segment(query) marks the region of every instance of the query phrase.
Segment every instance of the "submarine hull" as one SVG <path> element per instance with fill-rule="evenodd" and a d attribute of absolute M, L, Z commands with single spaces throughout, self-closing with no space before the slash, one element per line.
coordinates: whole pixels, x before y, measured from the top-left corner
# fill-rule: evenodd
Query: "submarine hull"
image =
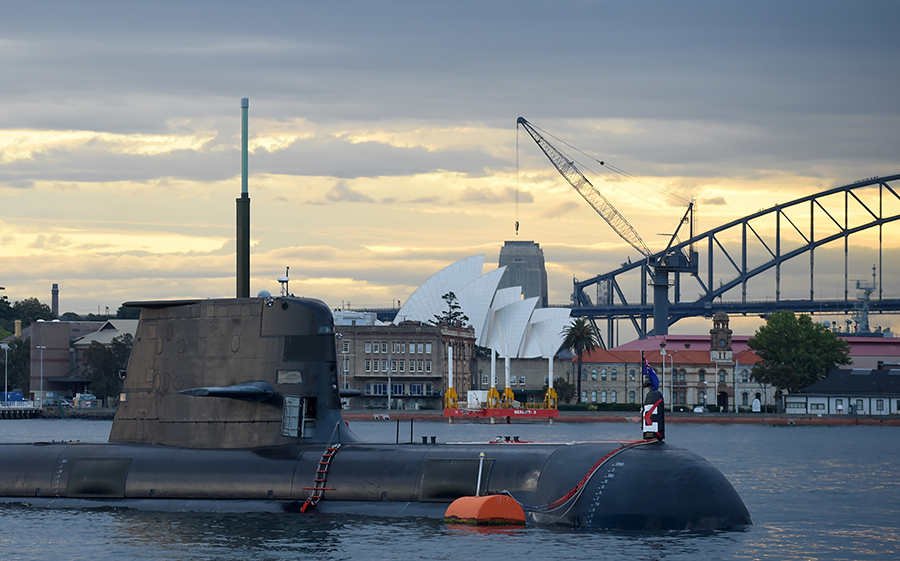
<path fill-rule="evenodd" d="M 116 506 L 157 511 L 299 511 L 320 478 L 321 499 L 310 509 L 314 512 L 386 516 L 412 516 L 442 518 L 449 503 L 459 497 L 476 495 L 481 452 L 485 454 L 480 489 L 482 494 L 506 493 L 522 504 L 529 524 L 556 524 L 592 528 L 659 530 L 702 530 L 730 528 L 753 524 L 742 501 L 724 475 L 700 456 L 661 442 L 558 444 L 344 444 L 334 451 L 325 473 L 320 473 L 325 448 L 319 443 L 239 450 L 203 450 L 139 444 L 0 444 L 0 500 L 54 507 Z"/>

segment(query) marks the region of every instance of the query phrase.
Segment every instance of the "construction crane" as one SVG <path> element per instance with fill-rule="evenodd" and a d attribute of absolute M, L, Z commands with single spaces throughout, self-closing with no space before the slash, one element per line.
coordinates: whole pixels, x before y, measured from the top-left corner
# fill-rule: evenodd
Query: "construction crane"
<path fill-rule="evenodd" d="M 690 202 L 686 211 L 665 249 L 661 252 L 653 253 L 630 223 L 584 175 L 575 165 L 572 159 L 546 139 L 524 117 L 518 117 L 517 125 L 525 129 L 558 171 L 566 180 L 610 226 L 617 234 L 639 252 L 646 260 L 651 272 L 651 283 L 653 287 L 654 323 L 654 335 L 666 335 L 668 328 L 668 299 L 669 273 L 689 273 L 696 274 L 698 270 L 698 256 L 691 246 L 687 252 L 672 249 L 673 244 L 677 241 L 679 232 L 684 224 L 688 224 L 689 238 L 693 238 L 693 223 L 694 203 Z M 605 165 L 604 161 L 599 161 L 600 165 Z"/>

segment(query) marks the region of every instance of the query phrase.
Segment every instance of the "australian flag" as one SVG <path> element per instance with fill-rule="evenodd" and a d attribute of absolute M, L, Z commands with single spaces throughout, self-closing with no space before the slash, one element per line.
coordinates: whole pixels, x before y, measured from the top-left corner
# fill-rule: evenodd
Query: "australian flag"
<path fill-rule="evenodd" d="M 650 381 L 650 386 L 652 391 L 658 390 L 659 386 L 659 379 L 655 371 L 649 364 L 645 358 L 643 358 L 643 375 L 648 377 Z"/>

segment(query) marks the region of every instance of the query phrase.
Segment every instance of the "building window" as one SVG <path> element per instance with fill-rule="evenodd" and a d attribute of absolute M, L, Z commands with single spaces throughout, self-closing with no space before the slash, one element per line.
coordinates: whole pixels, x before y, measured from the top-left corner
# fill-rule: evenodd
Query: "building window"
<path fill-rule="evenodd" d="M 629 392 L 629 401 L 631 404 L 635 404 L 636 395 L 634 390 L 633 392 L 633 390 Z"/>
<path fill-rule="evenodd" d="M 679 381 L 684 382 L 686 379 L 686 373 L 685 369 L 681 369 L 679 372 Z"/>
<path fill-rule="evenodd" d="M 405 360 L 400 360 L 399 363 L 399 370 L 402 374 L 403 373 L 405 372 L 406 362 Z"/>
<path fill-rule="evenodd" d="M 598 372 L 596 368 L 592 368 L 591 371 L 591 379 L 594 381 L 596 381 Z"/>
<path fill-rule="evenodd" d="M 409 389 L 411 396 L 420 396 L 424 395 L 424 391 L 423 384 L 410 384 Z"/>
<path fill-rule="evenodd" d="M 722 383 L 726 382 L 726 373 L 724 370 L 720 370 L 719 373 L 719 382 Z"/>
<path fill-rule="evenodd" d="M 749 374 L 747 370 L 746 369 L 742 371 L 741 376 L 741 382 L 746 383 L 750 382 L 749 381 Z"/>
<path fill-rule="evenodd" d="M 382 342 L 381 345 L 381 353 L 386 354 L 387 352 L 387 344 L 386 342 Z"/>
<path fill-rule="evenodd" d="M 411 354 L 415 354 L 416 344 L 411 342 L 410 344 L 409 342 L 409 353 Z"/>
<path fill-rule="evenodd" d="M 631 370 L 630 368 L 629 374 L 630 380 L 634 381 L 635 380 L 636 372 L 634 368 L 632 368 Z M 633 400 L 632 403 L 634 403 Z"/>
<path fill-rule="evenodd" d="M 403 396 L 405 392 L 405 388 L 404 384 L 391 384 L 391 396 Z"/>
<path fill-rule="evenodd" d="M 581 394 L 581 402 L 583 403 L 587 403 L 587 390 L 583 390 Z"/>
<path fill-rule="evenodd" d="M 510 381 L 510 385 L 516 385 L 516 376 L 511 376 Z"/>
<path fill-rule="evenodd" d="M 347 359 L 344 359 L 343 362 L 343 371 L 345 372 L 349 372 L 349 362 L 351 362 Z"/>
<path fill-rule="evenodd" d="M 365 370 L 366 372 L 370 372 L 371 370 L 371 360 L 365 360 Z"/>
<path fill-rule="evenodd" d="M 863 400 L 861 399 L 857 399 L 856 402 L 856 408 L 858 413 L 864 413 L 864 409 Z"/>
<path fill-rule="evenodd" d="M 597 392 L 596 390 L 592 390 L 591 393 L 591 401 L 592 403 L 596 403 L 597 401 Z"/>
<path fill-rule="evenodd" d="M 395 373 L 398 371 L 398 365 L 396 360 L 391 360 L 391 370 L 394 374 Z"/>
<path fill-rule="evenodd" d="M 612 382 L 617 380 L 617 371 L 616 369 L 612 369 L 610 373 Z"/>
<path fill-rule="evenodd" d="M 432 370 L 432 361 L 428 360 L 429 361 L 425 361 L 425 372 L 430 373 Z"/>
<path fill-rule="evenodd" d="M 703 382 L 706 381 L 706 375 L 705 371 L 701 369 L 698 373 L 699 378 L 699 382 Z"/>
<path fill-rule="evenodd" d="M 679 392 L 680 404 L 682 404 L 682 405 L 686 404 L 686 392 L 682 392 Z"/>
<path fill-rule="evenodd" d="M 372 351 L 372 346 L 371 342 L 366 342 L 365 345 L 365 353 L 371 353 Z"/>
<path fill-rule="evenodd" d="M 617 403 L 617 392 L 618 391 L 615 390 L 611 391 L 611 398 L 610 402 L 613 403 Z"/>
<path fill-rule="evenodd" d="M 365 402 L 365 407 L 368 408 L 371 406 L 371 401 L 370 399 L 366 399 Z"/>
<path fill-rule="evenodd" d="M 601 379 L 602 381 L 606 381 L 607 379 L 607 371 L 604 367 L 602 370 L 601 368 Z"/>
<path fill-rule="evenodd" d="M 810 410 L 824 410 L 825 408 L 825 404 L 821 403 L 811 403 L 810 406 Z"/>
<path fill-rule="evenodd" d="M 424 370 L 424 361 L 420 360 L 418 362 L 418 372 L 423 372 Z"/>
<path fill-rule="evenodd" d="M 487 386 L 489 383 L 489 375 L 485 374 L 483 374 L 482 377 L 482 384 L 483 386 Z"/>
<path fill-rule="evenodd" d="M 373 352 L 376 354 L 378 354 L 380 350 L 380 346 L 378 342 L 375 342 L 373 348 Z"/>
<path fill-rule="evenodd" d="M 587 380 L 587 372 L 586 370 L 582 370 L 581 375 L 582 380 L 585 381 Z"/>
<path fill-rule="evenodd" d="M 425 344 L 425 353 L 427 354 L 431 354 L 432 352 L 432 342 L 431 344 L 430 342 Z"/>
<path fill-rule="evenodd" d="M 749 396 L 747 392 L 743 392 L 742 395 L 742 405 L 747 406 L 749 403 Z"/>
<path fill-rule="evenodd" d="M 526 382 L 525 376 L 519 376 L 519 385 L 523 386 L 527 383 Z"/>
<path fill-rule="evenodd" d="M 406 352 L 406 344 L 404 341 L 403 343 L 399 343 L 400 347 L 400 353 L 405 354 Z"/>
<path fill-rule="evenodd" d="M 419 354 L 423 354 L 424 352 L 424 344 L 422 343 L 418 343 L 417 346 L 417 353 Z"/>
<path fill-rule="evenodd" d="M 882 399 L 878 399 L 877 401 L 876 399 L 876 410 L 879 411 L 883 411 L 884 409 L 884 402 Z"/>
<path fill-rule="evenodd" d="M 342 345 L 343 353 L 349 353 L 349 342 L 343 342 L 343 347 Z"/>
<path fill-rule="evenodd" d="M 388 370 L 388 365 L 387 360 L 382 360 L 381 363 L 381 368 L 382 372 L 387 372 Z"/>
<path fill-rule="evenodd" d="M 377 383 L 372 385 L 372 395 L 387 395 L 387 383 Z"/>
<path fill-rule="evenodd" d="M 607 392 L 608 391 L 605 390 L 601 391 L 601 403 L 607 403 Z"/>

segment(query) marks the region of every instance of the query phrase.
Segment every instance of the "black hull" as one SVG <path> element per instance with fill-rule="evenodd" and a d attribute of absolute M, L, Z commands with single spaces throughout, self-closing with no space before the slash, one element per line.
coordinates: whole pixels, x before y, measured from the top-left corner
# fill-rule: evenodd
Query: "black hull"
<path fill-rule="evenodd" d="M 441 518 L 452 499 L 476 494 L 479 454 L 485 453 L 481 483 L 482 494 L 506 492 L 524 505 L 529 524 L 560 524 L 578 527 L 650 530 L 705 530 L 741 527 L 752 523 L 744 504 L 727 479 L 704 459 L 688 451 L 657 442 L 630 444 L 616 442 L 564 444 L 342 444 L 325 475 L 323 498 L 307 512 Z M 313 443 L 245 450 L 202 450 L 142 444 L 77 444 L 0 444 L 0 501 L 63 508 L 116 507 L 163 511 L 258 512 L 298 512 L 310 494 L 325 446 Z"/>

